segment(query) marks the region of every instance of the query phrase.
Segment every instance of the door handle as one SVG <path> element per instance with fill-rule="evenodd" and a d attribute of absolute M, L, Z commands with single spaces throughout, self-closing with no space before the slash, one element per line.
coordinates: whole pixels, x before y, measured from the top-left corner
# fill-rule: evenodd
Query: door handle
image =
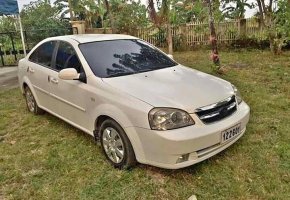
<path fill-rule="evenodd" d="M 55 84 L 58 84 L 58 80 L 56 78 L 52 78 L 51 76 L 50 81 L 51 82 Z"/>
<path fill-rule="evenodd" d="M 27 70 L 27 72 L 34 73 L 36 71 L 30 67 L 28 67 Z"/>

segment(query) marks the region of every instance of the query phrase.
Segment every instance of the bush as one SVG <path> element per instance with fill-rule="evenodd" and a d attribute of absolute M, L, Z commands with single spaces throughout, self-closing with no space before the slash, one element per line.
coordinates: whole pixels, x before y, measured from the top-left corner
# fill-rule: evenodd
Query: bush
<path fill-rule="evenodd" d="M 262 49 L 266 49 L 270 47 L 270 43 L 269 40 L 260 40 L 256 38 L 239 38 L 231 43 L 230 47 L 233 48 L 245 48 Z"/>

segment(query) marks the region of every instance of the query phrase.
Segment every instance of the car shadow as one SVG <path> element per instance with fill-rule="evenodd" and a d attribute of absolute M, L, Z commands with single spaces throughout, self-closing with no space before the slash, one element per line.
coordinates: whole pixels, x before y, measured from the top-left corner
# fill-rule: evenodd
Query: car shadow
<path fill-rule="evenodd" d="M 88 141 L 91 143 L 94 143 L 94 137 L 83 131 L 77 128 L 63 120 L 53 115 L 48 112 L 46 112 L 42 115 L 50 122 L 53 123 L 57 123 L 57 124 L 62 126 L 71 130 L 69 133 L 71 134 L 75 134 L 79 137 Z"/>
<path fill-rule="evenodd" d="M 216 155 L 199 163 L 184 168 L 178 169 L 165 169 L 157 167 L 139 163 L 134 168 L 126 170 L 130 173 L 140 169 L 145 170 L 149 177 L 161 181 L 166 178 L 175 179 L 182 179 L 183 175 L 192 175 L 197 176 L 207 167 L 216 163 L 216 164 L 225 159 L 226 153 L 224 150 Z M 69 133 L 71 134 L 75 134 L 83 141 L 87 141 L 88 145 L 95 144 L 97 152 L 104 156 L 102 159 L 106 160 L 106 158 L 103 154 L 100 143 L 95 141 L 94 137 L 79 129 L 62 120 L 55 116 L 45 111 L 44 117 L 52 123 L 55 123 L 71 130 Z M 230 146 L 226 151 L 231 151 L 232 146 Z M 109 162 L 106 163 L 114 169 Z"/>
<path fill-rule="evenodd" d="M 146 171 L 148 175 L 154 179 L 158 179 L 160 180 L 170 178 L 168 179 L 172 179 L 179 180 L 184 179 L 184 176 L 189 176 L 187 175 L 199 177 L 203 172 L 205 169 L 211 166 L 220 164 L 224 160 L 229 156 L 229 152 L 235 147 L 230 146 L 230 147 L 214 156 L 205 160 L 201 162 L 184 168 L 176 169 L 165 169 L 153 166 L 148 165 L 140 164 L 136 167 L 138 167 Z"/>

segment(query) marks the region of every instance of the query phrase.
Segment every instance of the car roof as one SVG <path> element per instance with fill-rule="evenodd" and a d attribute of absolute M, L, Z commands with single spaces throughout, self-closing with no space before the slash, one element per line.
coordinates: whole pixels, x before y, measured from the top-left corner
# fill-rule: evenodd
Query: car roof
<path fill-rule="evenodd" d="M 60 39 L 71 39 L 75 40 L 79 43 L 85 43 L 101 41 L 112 40 L 129 39 L 139 39 L 137 38 L 129 35 L 115 34 L 80 34 L 76 35 L 67 35 L 54 37 L 48 38 L 51 39 L 57 40 Z"/>

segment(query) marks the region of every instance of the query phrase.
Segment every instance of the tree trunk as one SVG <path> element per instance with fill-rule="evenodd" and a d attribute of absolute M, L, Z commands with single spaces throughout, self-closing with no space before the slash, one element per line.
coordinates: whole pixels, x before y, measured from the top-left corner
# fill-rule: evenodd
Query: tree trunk
<path fill-rule="evenodd" d="M 114 24 L 114 20 L 112 14 L 110 10 L 110 6 L 108 0 L 104 0 L 106 8 L 107 14 L 109 17 L 111 27 L 112 31 L 112 33 L 116 33 L 116 30 Z"/>
<path fill-rule="evenodd" d="M 113 17 L 111 13 L 109 13 L 110 23 L 112 31 L 112 33 L 116 33 L 116 30 Z"/>
<path fill-rule="evenodd" d="M 260 0 L 257 0 L 257 2 L 259 10 L 259 26 L 260 28 L 264 27 L 265 23 L 264 25 L 264 19 L 263 8 L 261 3 Z"/>
<path fill-rule="evenodd" d="M 168 22 L 167 27 L 167 36 L 168 50 L 168 54 L 174 55 L 173 54 L 173 42 L 172 31 L 172 27 L 170 23 L 171 22 Z"/>
<path fill-rule="evenodd" d="M 70 15 L 70 21 L 73 21 L 74 19 L 73 12 L 72 11 L 72 7 L 71 0 L 68 0 L 69 11 Z"/>
<path fill-rule="evenodd" d="M 217 42 L 215 29 L 214 25 L 214 21 L 212 13 L 212 4 L 211 0 L 207 0 L 209 11 L 209 21 L 210 37 L 210 41 L 212 50 L 212 54 L 211 57 L 213 62 L 215 66 L 219 67 L 220 66 L 220 62 L 218 53 Z"/>
<path fill-rule="evenodd" d="M 155 25 L 159 25 L 159 19 L 157 15 L 157 13 L 155 9 L 154 2 L 154 0 L 148 0 L 148 8 L 147 6 L 149 16 L 152 21 Z"/>

